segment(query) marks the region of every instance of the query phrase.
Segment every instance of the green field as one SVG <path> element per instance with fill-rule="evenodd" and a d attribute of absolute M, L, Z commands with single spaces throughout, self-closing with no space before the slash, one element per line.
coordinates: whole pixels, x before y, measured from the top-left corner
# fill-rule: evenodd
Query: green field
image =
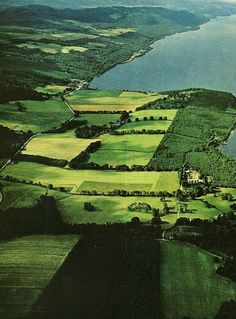
<path fill-rule="evenodd" d="M 156 135 L 150 135 L 146 134 L 142 135 L 134 135 L 130 134 L 128 135 L 123 135 L 119 136 L 111 135 L 105 135 L 101 136 L 102 144 L 101 148 L 91 156 L 90 161 L 96 163 L 100 165 L 108 164 L 116 166 L 116 165 L 125 164 L 131 166 L 135 164 L 140 165 L 147 165 L 149 161 L 152 157 L 156 149 L 160 143 L 164 135 L 160 134 Z"/>
<path fill-rule="evenodd" d="M 216 274 L 216 265 L 214 264 L 213 257 L 208 253 L 194 246 L 184 244 L 175 242 L 162 242 L 161 247 L 161 298 L 164 316 L 165 319 L 181 319 L 185 316 L 195 319 L 204 318 L 212 319 L 217 312 L 221 304 L 225 301 L 236 300 L 236 284 L 227 279 L 221 277 Z"/>
<path fill-rule="evenodd" d="M 40 93 L 53 94 L 51 95 L 63 92 L 67 87 L 68 86 L 58 85 L 48 85 L 44 87 L 38 87 L 34 90 Z"/>
<path fill-rule="evenodd" d="M 48 44 L 36 43 L 26 42 L 28 43 L 22 43 L 17 45 L 17 47 L 22 48 L 32 49 L 35 50 L 35 49 L 40 50 L 45 53 L 53 54 L 62 53 L 66 54 L 70 52 L 71 51 L 80 52 L 84 52 L 88 50 L 88 49 L 83 47 L 77 46 L 62 46 L 57 44 L 49 43 Z"/>
<path fill-rule="evenodd" d="M 126 222 L 130 221 L 132 217 L 137 216 L 143 221 L 150 221 L 151 214 L 139 212 L 130 212 L 127 207 L 134 202 L 144 202 L 149 204 L 154 208 L 158 208 L 162 210 L 164 204 L 159 197 L 147 197 L 131 196 L 127 197 L 113 196 L 89 196 L 63 193 L 55 190 L 47 190 L 49 195 L 55 197 L 59 209 L 62 215 L 64 222 L 73 223 L 89 223 Z M 6 182 L 2 181 L 3 189 L 3 200 L 0 205 L 0 209 L 4 210 L 15 207 L 18 208 L 35 206 L 40 196 L 46 192 L 45 188 L 33 185 L 27 185 L 19 183 Z M 83 182 L 79 188 L 74 187 L 74 192 L 79 192 L 83 190 L 91 190 L 95 189 L 99 192 L 105 192 L 108 190 L 125 188 L 128 192 L 137 190 L 149 191 L 152 183 L 142 184 L 140 183 L 132 184 L 132 179 L 129 184 L 115 183 L 111 181 L 106 183 L 98 182 Z M 210 219 L 223 213 L 215 208 L 207 208 L 201 200 L 193 200 L 186 203 L 193 213 L 189 214 L 180 214 L 180 217 Z M 178 181 L 174 182 L 174 173 L 169 173 L 165 172 L 160 174 L 155 190 L 166 189 L 170 191 L 179 188 Z M 177 209 L 173 208 L 170 214 L 161 219 L 169 223 L 168 227 L 174 224 L 178 218 Z M 90 202 L 95 206 L 96 211 L 92 213 L 84 210 L 84 202 Z M 166 202 L 169 207 L 173 207 L 176 203 L 175 197 L 166 198 Z M 169 190 L 167 180 L 171 181 Z M 168 178 L 168 174 L 172 174 L 172 179 Z"/>
<path fill-rule="evenodd" d="M 77 111 L 134 111 L 137 107 L 157 99 L 163 97 L 161 94 L 153 93 L 126 92 L 114 91 L 91 90 L 80 90 L 71 95 L 67 99 L 72 108 Z"/>
<path fill-rule="evenodd" d="M 93 182 L 95 186 L 97 182 L 108 183 L 107 191 L 111 191 L 117 189 L 110 187 L 112 182 L 116 187 L 116 183 L 123 184 L 125 189 L 127 184 L 128 190 L 130 190 L 129 184 L 148 184 L 152 185 L 150 191 L 156 190 L 156 191 L 160 190 L 173 191 L 179 188 L 178 176 L 178 172 L 116 172 L 108 170 L 107 171 L 85 170 L 73 170 L 54 167 L 36 163 L 24 162 L 19 162 L 18 164 L 10 165 L 5 168 L 1 175 L 5 176 L 9 175 L 17 178 L 21 180 L 40 182 L 44 185 L 52 184 L 55 186 L 63 186 L 69 188 L 73 188 L 77 189 L 84 181 Z M 161 182 L 161 189 L 159 189 L 158 184 L 159 178 Z M 169 183 L 165 183 L 167 176 L 171 182 Z"/>
<path fill-rule="evenodd" d="M 35 137 L 27 144 L 26 149 L 21 153 L 29 155 L 38 155 L 56 159 L 64 159 L 69 161 L 75 157 L 83 151 L 93 142 L 97 141 L 97 139 L 88 139 L 76 138 L 73 130 L 65 133 L 56 133 L 40 134 Z"/>
<path fill-rule="evenodd" d="M 1 288 L 0 297 L 0 317 L 6 319 L 13 319 L 22 318 L 30 311 L 31 307 L 37 300 L 42 292 L 47 286 L 59 268 L 63 263 L 68 254 L 78 241 L 80 237 L 73 235 L 62 235 L 58 236 L 48 235 L 43 236 L 35 236 L 25 237 L 0 243 L 0 284 Z"/>
<path fill-rule="evenodd" d="M 29 101 L 31 100 L 20 101 L 21 104 L 25 111 L 17 111 L 17 106 L 15 103 L 5 104 L 0 104 L 0 124 L 16 130 L 21 130 L 25 131 L 32 130 L 33 132 L 37 132 L 47 130 L 53 127 L 59 126 L 59 125 L 72 117 L 72 114 L 64 102 L 57 98 L 51 98 L 53 99 L 42 101 Z"/>
<path fill-rule="evenodd" d="M 132 130 L 136 131 L 145 129 L 148 130 L 163 130 L 167 131 L 170 126 L 172 122 L 171 121 L 159 120 L 149 120 L 145 121 L 141 121 L 129 123 L 124 125 L 116 131 L 128 131 Z"/>
<path fill-rule="evenodd" d="M 111 122 L 115 122 L 120 120 L 120 114 L 80 114 L 79 116 L 79 120 L 86 120 L 88 123 L 88 125 L 106 125 L 110 123 Z"/>

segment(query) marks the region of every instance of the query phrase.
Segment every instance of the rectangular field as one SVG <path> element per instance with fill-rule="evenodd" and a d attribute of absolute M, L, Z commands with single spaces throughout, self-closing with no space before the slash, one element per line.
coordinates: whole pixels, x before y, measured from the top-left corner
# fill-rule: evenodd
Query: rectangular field
<path fill-rule="evenodd" d="M 7 175 L 15 177 L 21 180 L 32 181 L 37 183 L 40 182 L 44 185 L 52 184 L 58 187 L 60 186 L 69 187 L 76 189 L 81 186 L 85 182 L 92 182 L 95 184 L 89 184 L 91 188 L 86 190 L 93 190 L 97 182 L 107 183 L 107 191 L 112 191 L 117 189 L 117 184 L 122 184 L 122 189 L 130 191 L 132 190 L 129 184 L 138 184 L 142 190 L 142 185 L 150 184 L 150 191 L 163 191 L 165 190 L 171 192 L 179 188 L 178 173 L 176 172 L 125 172 L 86 170 L 76 170 L 64 169 L 35 163 L 23 162 L 19 162 L 18 164 L 10 165 L 5 168 L 1 175 Z M 159 179 L 160 181 L 160 188 L 159 185 Z M 168 178 L 170 182 L 168 184 Z M 115 186 L 112 186 L 113 182 Z"/>
<path fill-rule="evenodd" d="M 114 91 L 92 90 L 79 90 L 72 95 L 66 98 L 68 102 L 74 110 L 79 111 L 134 111 L 138 107 L 162 97 L 162 95 L 155 93 L 126 92 Z"/>
<path fill-rule="evenodd" d="M 38 87 L 34 90 L 40 93 L 53 94 L 62 93 L 67 87 L 68 86 L 56 85 L 48 85 L 44 87 Z"/>
<path fill-rule="evenodd" d="M 97 114 L 93 113 L 95 114 L 80 114 L 79 119 L 80 120 L 86 120 L 88 123 L 88 125 L 107 125 L 111 122 L 115 122 L 120 120 L 121 114 Z"/>
<path fill-rule="evenodd" d="M 5 104 L 0 104 L 0 124 L 8 127 L 15 130 L 21 130 L 26 131 L 31 130 L 35 132 L 47 130 L 53 127 L 59 126 L 59 125 L 72 117 L 72 113 L 61 99 L 57 98 L 53 98 L 43 101 L 34 101 L 29 100 L 19 101 L 22 107 L 22 111 L 19 111 L 17 104 L 13 103 Z"/>
<path fill-rule="evenodd" d="M 26 149 L 21 153 L 29 155 L 38 155 L 58 159 L 64 159 L 69 161 L 78 155 L 83 151 L 93 142 L 97 141 L 97 139 L 88 139 L 76 138 L 73 130 L 62 133 L 55 133 L 41 134 L 35 137 L 27 144 Z"/>
<path fill-rule="evenodd" d="M 0 243 L 0 284 L 1 288 L 0 295 L 0 317 L 6 319 L 13 319 L 22 318 L 30 311 L 31 307 L 38 299 L 41 293 L 46 287 L 64 261 L 68 254 L 79 240 L 79 236 L 69 235 L 58 236 L 50 235 L 41 235 L 35 236 L 23 237 L 19 239 L 11 240 Z"/>
<path fill-rule="evenodd" d="M 213 256 L 206 252 L 194 246 L 184 244 L 175 242 L 162 242 L 161 247 L 161 292 L 162 308 L 165 319 L 180 319 L 184 317 L 190 317 L 194 319 L 205 318 L 213 319 L 218 311 L 221 304 L 226 301 L 236 300 L 236 284 L 229 280 L 219 276 L 216 273 L 216 266 L 214 263 Z"/>
<path fill-rule="evenodd" d="M 102 144 L 101 148 L 91 156 L 90 161 L 96 163 L 100 165 L 108 164 L 116 166 L 124 164 L 129 166 L 136 165 L 147 165 L 161 141 L 164 135 L 160 134 L 156 135 L 150 135 L 146 134 L 134 135 L 131 134 L 127 135 L 116 136 L 112 135 L 105 135 L 101 136 Z"/>
<path fill-rule="evenodd" d="M 173 121 L 167 120 L 149 120 L 145 121 L 139 121 L 125 124 L 116 131 L 128 131 L 132 130 L 136 131 L 140 131 L 144 129 L 149 130 L 163 130 L 167 131 L 170 126 L 172 122 Z"/>

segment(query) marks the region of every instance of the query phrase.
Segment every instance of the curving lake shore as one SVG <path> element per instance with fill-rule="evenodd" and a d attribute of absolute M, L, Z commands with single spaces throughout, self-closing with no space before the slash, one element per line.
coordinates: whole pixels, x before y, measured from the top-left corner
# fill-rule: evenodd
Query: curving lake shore
<path fill-rule="evenodd" d="M 124 64 L 118 65 L 92 81 L 90 87 L 102 89 L 112 89 L 119 90 L 123 89 L 132 90 L 162 91 L 192 87 L 202 87 L 212 89 L 228 91 L 236 94 L 236 34 L 235 30 L 236 26 L 236 14 L 229 17 L 221 17 L 213 20 L 203 25 L 197 30 L 181 33 L 174 34 L 156 42 L 152 46 L 153 49 L 144 55 Z"/>
<path fill-rule="evenodd" d="M 224 153 L 236 159 L 236 129 L 234 129 L 231 133 L 231 134 L 227 142 L 219 147 L 220 150 Z"/>

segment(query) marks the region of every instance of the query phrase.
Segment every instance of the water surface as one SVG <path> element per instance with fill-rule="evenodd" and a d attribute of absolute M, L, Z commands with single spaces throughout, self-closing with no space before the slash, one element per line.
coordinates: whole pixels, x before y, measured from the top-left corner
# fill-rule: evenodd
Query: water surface
<path fill-rule="evenodd" d="M 125 64 L 118 65 L 101 76 L 92 81 L 91 87 L 102 89 L 118 89 L 139 90 L 158 91 L 187 88 L 192 87 L 201 87 L 219 90 L 225 90 L 236 94 L 236 15 L 228 17 L 221 17 L 213 20 L 201 26 L 199 30 L 191 31 L 170 36 L 156 42 L 152 45 L 153 49 L 145 55 Z"/>

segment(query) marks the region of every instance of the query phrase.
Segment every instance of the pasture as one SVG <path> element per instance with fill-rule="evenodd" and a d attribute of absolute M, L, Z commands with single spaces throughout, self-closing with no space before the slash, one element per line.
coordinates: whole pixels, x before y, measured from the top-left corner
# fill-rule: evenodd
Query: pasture
<path fill-rule="evenodd" d="M 101 148 L 98 151 L 91 155 L 90 161 L 96 163 L 100 165 L 109 164 L 115 166 L 124 164 L 129 166 L 136 165 L 147 165 L 161 141 L 164 136 L 163 134 L 151 135 L 146 134 L 140 135 L 131 135 L 133 134 L 119 136 L 113 135 L 108 135 L 106 134 L 101 136 L 102 144 Z"/>
<path fill-rule="evenodd" d="M 116 184 L 123 184 L 122 189 L 131 191 L 130 184 L 138 184 L 141 188 L 143 184 L 150 184 L 150 191 L 159 191 L 165 190 L 170 192 L 179 188 L 178 176 L 178 172 L 118 172 L 107 170 L 108 171 L 92 170 L 75 170 L 59 168 L 36 163 L 24 162 L 20 162 L 16 164 L 7 166 L 1 174 L 3 176 L 7 176 L 7 175 L 15 177 L 20 180 L 32 181 L 37 183 L 40 182 L 44 185 L 52 184 L 57 187 L 63 186 L 67 188 L 76 190 L 81 186 L 83 182 L 94 182 L 94 186 L 89 186 L 92 188 L 86 190 L 90 191 L 95 189 L 97 182 L 101 182 L 108 183 L 107 191 L 112 191 L 117 189 Z M 166 178 L 170 178 L 171 183 L 165 183 Z M 159 189 L 158 183 L 159 178 L 161 187 Z M 114 183 L 114 187 L 110 186 Z"/>
<path fill-rule="evenodd" d="M 147 130 L 162 130 L 167 131 L 170 126 L 172 122 L 169 120 L 149 120 L 145 121 L 139 121 L 125 124 L 116 131 L 128 131 L 132 130 L 136 131 Z"/>
<path fill-rule="evenodd" d="M 152 93 L 130 92 L 111 91 L 95 90 L 80 90 L 75 92 L 67 98 L 68 102 L 75 111 L 134 111 L 137 107 L 147 103 L 158 99 L 162 97 L 162 94 Z"/>
<path fill-rule="evenodd" d="M 62 93 L 67 87 L 68 86 L 58 85 L 47 85 L 44 87 L 38 87 L 34 90 L 37 91 L 39 93 L 44 93 L 53 95 L 58 93 Z"/>
<path fill-rule="evenodd" d="M 197 247 L 176 242 L 162 242 L 161 245 L 161 293 L 162 309 L 165 319 L 181 319 L 184 317 L 190 317 L 194 319 L 205 318 L 213 319 L 223 301 L 236 300 L 236 284 L 225 278 L 221 277 L 216 274 L 216 266 L 214 263 L 213 256 Z"/>
<path fill-rule="evenodd" d="M 88 125 L 109 125 L 111 121 L 112 122 L 115 122 L 120 120 L 120 118 L 121 114 L 98 114 L 94 113 L 92 114 L 80 114 L 79 116 L 79 120 L 86 120 L 88 123 Z"/>
<path fill-rule="evenodd" d="M 22 105 L 22 110 L 19 109 L 16 103 L 0 104 L 0 124 L 8 127 L 15 130 L 21 130 L 26 131 L 31 130 L 34 132 L 44 131 L 50 129 L 50 128 L 59 126 L 59 125 L 72 117 L 72 113 L 61 99 L 57 98 L 53 98 L 43 101 L 34 101 L 28 100 L 20 101 L 21 107 Z"/>
<path fill-rule="evenodd" d="M 40 50 L 45 53 L 54 54 L 60 53 L 67 54 L 71 52 L 72 51 L 82 53 L 80 52 L 84 52 L 88 50 L 87 48 L 78 46 L 63 46 L 56 44 L 48 44 L 36 43 L 38 44 L 28 42 L 26 43 L 22 43 L 17 45 L 17 47 L 22 48 L 24 48 L 34 50 Z"/>
<path fill-rule="evenodd" d="M 1 287 L 0 300 L 0 317 L 6 319 L 12 319 L 23 318 L 30 311 L 31 307 L 38 299 L 40 295 L 63 263 L 68 254 L 79 240 L 79 236 L 69 235 L 70 236 L 62 235 L 57 236 L 51 235 L 41 235 L 37 236 L 29 236 L 3 242 L 0 243 L 0 283 Z"/>
<path fill-rule="evenodd" d="M 40 134 L 35 137 L 27 144 L 26 148 L 22 152 L 23 154 L 32 155 L 38 155 L 56 159 L 63 159 L 69 161 L 78 155 L 83 151 L 93 142 L 97 141 L 97 139 L 88 139 L 76 138 L 73 130 L 62 133 L 56 133 Z"/>
<path fill-rule="evenodd" d="M 97 190 L 97 192 L 107 192 L 108 190 L 123 189 L 130 191 L 140 190 L 145 191 L 150 191 L 150 189 L 163 190 L 162 182 L 167 190 L 168 184 L 166 181 L 169 181 L 171 187 L 169 191 L 179 188 L 177 177 L 177 173 L 171 172 L 163 172 L 160 175 L 156 185 L 150 181 L 142 184 L 141 183 L 133 184 L 131 180 L 130 183 L 99 182 L 82 182 L 81 186 L 74 188 L 74 193 L 70 194 L 65 193 L 54 190 L 47 190 L 49 195 L 54 197 L 57 201 L 57 205 L 61 213 L 63 221 L 67 223 L 90 223 L 95 222 L 100 224 L 110 222 L 126 222 L 130 221 L 132 217 L 137 216 L 143 221 L 150 221 L 152 217 L 151 213 L 139 212 L 130 212 L 127 207 L 134 202 L 144 202 L 149 204 L 154 208 L 163 209 L 164 202 L 162 202 L 160 197 L 131 196 L 127 197 L 113 196 L 96 196 L 76 195 L 83 190 L 90 191 Z M 4 199 L 0 205 L 0 209 L 5 210 L 12 207 L 31 207 L 35 205 L 40 196 L 46 192 L 45 188 L 34 185 L 28 185 L 20 183 L 6 182 L 2 181 L 3 189 L 3 197 Z M 201 200 L 193 200 L 187 203 L 188 207 L 193 213 L 180 214 L 180 217 L 210 219 L 223 213 L 215 208 L 207 208 Z M 178 218 L 177 208 L 172 208 L 176 203 L 176 197 L 168 197 L 165 199 L 168 206 L 171 207 L 171 214 L 162 217 L 162 220 L 169 223 L 168 227 L 174 224 Z M 91 202 L 96 208 L 96 212 L 89 212 L 84 209 L 84 202 Z M 175 181 L 177 186 L 172 185 Z"/>

